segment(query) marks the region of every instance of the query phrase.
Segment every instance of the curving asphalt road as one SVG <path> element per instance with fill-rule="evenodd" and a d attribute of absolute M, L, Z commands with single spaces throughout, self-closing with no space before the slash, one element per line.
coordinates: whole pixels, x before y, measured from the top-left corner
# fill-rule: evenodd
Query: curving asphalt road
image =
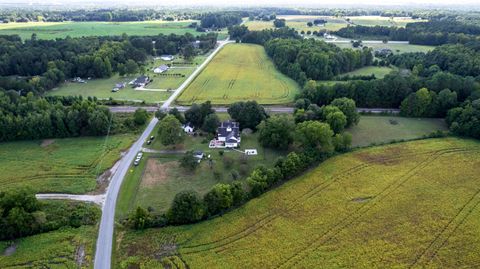
<path fill-rule="evenodd" d="M 96 247 L 96 250 L 94 266 L 95 269 L 111 269 L 111 258 L 113 243 L 113 236 L 115 220 L 115 210 L 117 197 L 123 181 L 130 167 L 138 152 L 142 150 L 143 143 L 147 140 L 158 121 L 154 116 L 140 137 L 123 157 L 120 161 L 119 167 L 111 178 L 109 186 L 107 190 L 104 204 L 102 210 L 102 214 Z M 207 58 L 163 104 L 160 108 L 167 111 L 170 105 L 180 94 L 186 87 L 202 70 L 220 50 L 224 46 L 232 41 L 226 40 L 219 43 L 219 45 Z"/>

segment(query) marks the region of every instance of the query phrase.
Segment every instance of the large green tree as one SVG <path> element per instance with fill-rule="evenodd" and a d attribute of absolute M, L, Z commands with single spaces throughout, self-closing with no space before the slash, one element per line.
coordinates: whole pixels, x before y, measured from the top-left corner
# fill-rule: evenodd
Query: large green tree
<path fill-rule="evenodd" d="M 200 220 L 204 217 L 205 211 L 204 205 L 197 192 L 191 190 L 189 191 L 184 191 L 177 193 L 173 201 L 172 205 L 167 214 L 168 219 L 170 223 L 175 224 L 185 224 L 195 222 Z"/>
<path fill-rule="evenodd" d="M 258 126 L 258 131 L 259 135 L 258 139 L 261 144 L 266 147 L 278 149 L 287 149 L 289 145 L 293 142 L 293 134 L 295 127 L 292 117 L 284 115 L 276 115 L 261 122 Z"/>
<path fill-rule="evenodd" d="M 175 116 L 171 115 L 166 115 L 159 123 L 159 130 L 158 132 L 161 143 L 166 146 L 169 145 L 175 145 L 181 143 L 185 138 L 183 129 L 181 128 L 181 124 Z"/>
<path fill-rule="evenodd" d="M 300 123 L 296 126 L 295 135 L 295 141 L 298 146 L 304 149 L 315 149 L 323 153 L 331 153 L 334 149 L 332 141 L 332 137 L 334 133 L 330 128 L 329 124 L 316 121 L 307 121 Z"/>

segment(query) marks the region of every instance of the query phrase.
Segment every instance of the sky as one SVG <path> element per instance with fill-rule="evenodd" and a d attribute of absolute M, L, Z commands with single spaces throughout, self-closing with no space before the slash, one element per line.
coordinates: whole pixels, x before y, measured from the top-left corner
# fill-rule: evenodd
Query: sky
<path fill-rule="evenodd" d="M 480 6 L 480 0 L 415 0 L 326 0 L 249 0 L 229 1 L 207 0 L 183 0 L 179 1 L 163 0 L 144 0 L 140 1 L 136 0 L 0 0 L 0 4 L 28 5 L 32 6 L 39 5 L 52 5 L 66 6 L 74 4 L 77 6 L 104 5 L 106 4 L 110 6 L 114 4 L 134 6 L 142 5 L 147 6 L 201 6 L 277 6 L 300 7 L 345 6 L 450 6 L 455 7 L 476 6 Z"/>

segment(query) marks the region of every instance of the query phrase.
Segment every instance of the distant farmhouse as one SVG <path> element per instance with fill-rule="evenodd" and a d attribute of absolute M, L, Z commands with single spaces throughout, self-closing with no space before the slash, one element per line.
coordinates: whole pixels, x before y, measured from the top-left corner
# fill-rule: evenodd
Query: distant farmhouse
<path fill-rule="evenodd" d="M 170 68 L 166 65 L 162 65 L 158 67 L 157 66 L 154 70 L 153 69 L 154 73 L 159 74 L 164 72 L 168 70 Z"/>
<path fill-rule="evenodd" d="M 145 87 L 150 81 L 148 76 L 142 75 L 129 83 L 129 84 L 134 86 L 135 87 Z"/>
<path fill-rule="evenodd" d="M 239 124 L 238 122 L 234 122 L 229 120 L 230 121 L 225 121 L 221 123 L 221 124 L 217 129 L 217 138 L 211 141 L 209 147 L 214 148 L 234 148 L 239 147 L 241 141 L 241 137 L 240 133 Z"/>
<path fill-rule="evenodd" d="M 194 128 L 192 127 L 190 123 L 189 123 L 182 125 L 182 129 L 183 129 L 185 133 L 190 134 L 194 132 Z"/>
<path fill-rule="evenodd" d="M 172 55 L 161 55 L 160 58 L 165 61 L 170 61 L 174 60 L 175 57 Z"/>

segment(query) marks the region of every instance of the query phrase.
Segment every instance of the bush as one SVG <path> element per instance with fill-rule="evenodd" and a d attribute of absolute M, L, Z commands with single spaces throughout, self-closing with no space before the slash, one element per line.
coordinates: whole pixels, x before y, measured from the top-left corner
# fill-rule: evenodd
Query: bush
<path fill-rule="evenodd" d="M 205 212 L 204 205 L 197 192 L 189 190 L 191 191 L 183 191 L 177 194 L 173 200 L 172 205 L 167 214 L 168 222 L 172 224 L 184 224 L 196 222 L 200 220 L 204 217 Z"/>
<path fill-rule="evenodd" d="M 204 203 L 206 208 L 206 212 L 208 216 L 215 215 L 224 211 L 230 208 L 233 204 L 233 196 L 231 192 L 231 187 L 227 184 L 220 184 L 215 185 L 204 197 Z"/>
<path fill-rule="evenodd" d="M 197 159 L 193 156 L 193 152 L 191 151 L 189 151 L 184 154 L 184 155 L 180 160 L 180 166 L 190 171 L 194 171 L 198 166 L 199 164 Z"/>
<path fill-rule="evenodd" d="M 234 163 L 234 161 L 231 157 L 225 156 L 223 158 L 223 163 L 225 167 L 225 168 L 229 169 L 232 168 L 232 167 Z"/>

